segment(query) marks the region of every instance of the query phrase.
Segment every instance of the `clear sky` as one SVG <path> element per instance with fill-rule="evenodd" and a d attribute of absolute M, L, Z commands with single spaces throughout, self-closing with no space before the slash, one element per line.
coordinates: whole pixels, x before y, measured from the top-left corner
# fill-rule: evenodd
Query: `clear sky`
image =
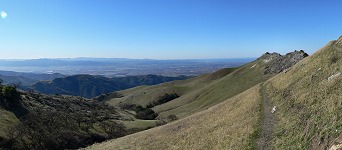
<path fill-rule="evenodd" d="M 203 58 L 224 58 L 257 57 L 267 51 L 275 51 L 283 54 L 289 51 L 303 49 L 311 54 L 331 40 L 337 39 L 342 33 L 342 0 L 336 0 L 196 0 L 0 0 L 0 9 L 1 13 L 0 24 L 0 59 L 27 58 L 54 58 L 91 57 L 172 59 Z"/>

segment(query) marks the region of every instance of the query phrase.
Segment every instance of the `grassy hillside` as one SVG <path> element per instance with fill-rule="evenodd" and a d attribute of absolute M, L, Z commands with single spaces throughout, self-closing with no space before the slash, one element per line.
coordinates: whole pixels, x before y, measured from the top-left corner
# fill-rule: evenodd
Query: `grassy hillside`
<path fill-rule="evenodd" d="M 263 72 L 265 66 L 265 62 L 260 59 L 240 67 L 220 70 L 214 73 L 200 76 L 199 77 L 182 81 L 176 81 L 154 86 L 144 86 L 117 92 L 124 97 L 118 98 L 108 98 L 108 103 L 114 106 L 116 106 L 122 103 L 135 103 L 144 106 L 151 102 L 156 100 L 161 96 L 168 93 L 177 93 L 180 97 L 167 103 L 155 107 L 152 109 L 159 113 L 159 118 L 164 118 L 174 113 L 177 117 L 181 118 L 208 108 L 240 93 L 272 77 L 274 75 L 264 75 Z"/>
<path fill-rule="evenodd" d="M 101 150 L 106 149 L 162 149 L 219 149 L 244 149 L 253 147 L 254 133 L 255 133 L 259 118 L 260 102 L 260 96 L 259 92 L 260 86 L 256 84 L 256 86 L 244 92 L 225 101 L 206 110 L 180 120 L 170 123 L 166 125 L 141 132 L 100 144 L 89 147 L 89 149 Z"/>
<path fill-rule="evenodd" d="M 120 149 L 227 149 L 246 149 L 253 148 L 258 144 L 260 130 L 270 133 L 270 144 L 265 147 L 273 149 L 328 149 L 335 150 L 342 147 L 342 94 L 341 90 L 342 80 L 342 36 L 337 40 L 331 42 L 311 56 L 303 60 L 289 69 L 278 74 L 265 82 L 264 88 L 268 103 L 275 108 L 273 113 L 268 109 L 260 107 L 260 101 L 251 102 L 252 100 L 259 99 L 262 92 L 256 92 L 257 86 L 208 109 L 166 125 L 146 131 L 138 133 L 93 146 L 88 149 L 110 149 L 114 147 Z M 249 131 L 244 124 L 239 125 L 233 124 L 242 122 L 247 119 L 252 126 Z M 266 121 L 271 121 L 271 131 L 267 131 L 263 126 Z M 239 69 L 223 77 L 227 78 L 237 72 Z M 243 105 L 235 105 L 236 102 L 241 103 L 249 101 Z M 233 113 L 235 109 L 241 111 L 241 113 Z M 251 112 L 242 110 L 247 107 Z M 242 140 L 237 142 L 229 139 Z M 224 124 L 224 120 L 230 123 Z M 267 114 L 266 120 L 264 112 Z M 230 132 L 232 128 L 234 132 Z M 219 130 L 222 128 L 226 130 Z"/>
<path fill-rule="evenodd" d="M 154 86 L 144 86 L 113 93 L 113 95 L 121 95 L 122 97 L 118 98 L 109 94 L 106 99 L 108 104 L 115 106 L 125 103 L 131 103 L 145 106 L 154 101 L 157 101 L 162 95 L 176 93 L 181 96 L 180 97 L 166 103 L 153 107 L 153 110 L 159 113 L 159 118 L 162 119 L 167 117 L 170 115 L 175 115 L 179 118 L 182 118 L 192 114 L 206 109 L 232 97 L 272 77 L 276 74 L 266 70 L 271 68 L 276 73 L 280 72 L 290 67 L 308 55 L 303 51 L 294 51 L 283 56 L 276 53 L 266 53 L 257 60 L 236 68 L 231 68 L 223 69 L 213 73 L 186 80 L 167 83 Z M 284 64 L 284 68 L 280 66 Z"/>
<path fill-rule="evenodd" d="M 286 73 L 282 73 L 268 81 L 266 85 L 266 90 L 273 103 L 277 108 L 276 116 L 278 121 L 275 127 L 275 137 L 272 144 L 278 149 L 326 149 L 332 145 L 336 138 L 340 135 L 342 141 L 342 93 L 341 89 L 342 81 L 342 77 L 340 74 L 342 71 L 342 36 L 339 40 L 333 41 L 314 54 L 296 65 Z"/>

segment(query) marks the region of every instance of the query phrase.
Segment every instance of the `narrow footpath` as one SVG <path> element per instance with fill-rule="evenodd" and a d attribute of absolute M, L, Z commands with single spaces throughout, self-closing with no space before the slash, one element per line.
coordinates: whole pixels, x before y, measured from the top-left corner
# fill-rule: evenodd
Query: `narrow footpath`
<path fill-rule="evenodd" d="M 274 149 L 271 144 L 273 136 L 273 129 L 275 122 L 274 113 L 273 115 L 272 110 L 273 106 L 270 103 L 266 93 L 264 83 L 262 86 L 262 107 L 263 107 L 260 128 L 261 129 L 259 137 L 256 142 L 257 146 L 256 147 L 257 150 L 269 150 Z"/>

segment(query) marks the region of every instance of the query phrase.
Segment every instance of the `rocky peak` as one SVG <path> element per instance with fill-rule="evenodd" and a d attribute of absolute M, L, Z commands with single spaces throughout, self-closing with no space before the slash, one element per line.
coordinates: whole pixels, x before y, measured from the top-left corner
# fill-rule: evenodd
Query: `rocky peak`
<path fill-rule="evenodd" d="M 267 52 L 265 53 L 260 57 L 257 59 L 270 59 L 275 58 L 281 56 L 279 53 L 274 52 L 272 53 Z"/>
<path fill-rule="evenodd" d="M 264 70 L 264 74 L 276 74 L 288 69 L 297 63 L 304 58 L 308 56 L 309 55 L 302 50 L 298 51 L 296 49 L 296 51 L 288 53 L 285 55 L 281 55 L 277 53 L 275 53 L 269 54 L 271 53 L 266 53 L 259 58 L 260 59 L 264 59 L 264 62 L 267 63 Z"/>

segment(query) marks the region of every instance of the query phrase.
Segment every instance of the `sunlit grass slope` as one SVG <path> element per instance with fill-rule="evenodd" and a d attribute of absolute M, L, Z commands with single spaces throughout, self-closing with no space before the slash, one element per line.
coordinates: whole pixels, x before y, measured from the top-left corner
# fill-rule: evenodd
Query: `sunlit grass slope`
<path fill-rule="evenodd" d="M 167 103 L 152 108 L 159 113 L 159 118 L 164 118 L 171 114 L 175 114 L 178 118 L 182 118 L 210 107 L 236 95 L 270 78 L 273 75 L 263 75 L 265 63 L 262 59 L 260 59 L 237 68 L 223 69 L 213 73 L 182 81 L 175 81 L 154 86 L 143 86 L 118 92 L 124 96 L 119 98 L 108 99 L 108 103 L 115 106 L 121 103 L 132 103 L 144 106 L 151 102 L 156 100 L 161 96 L 167 93 L 177 93 L 180 97 Z"/>
<path fill-rule="evenodd" d="M 116 139 L 100 144 L 92 145 L 89 149 L 101 150 L 108 149 L 113 149 L 117 150 L 122 149 L 140 149 L 144 150 L 157 149 L 179 149 L 183 150 L 188 149 L 232 149 L 230 150 L 252 148 L 253 144 L 253 135 L 256 131 L 258 122 L 260 116 L 259 112 L 261 99 L 259 90 L 261 86 L 258 85 L 238 95 L 231 98 L 208 109 L 166 125 Z"/>
<path fill-rule="evenodd" d="M 275 138 L 273 141 L 274 146 L 278 149 L 326 149 L 332 145 L 335 138 L 341 134 L 342 124 L 342 76 L 338 73 L 342 73 L 342 36 L 338 41 L 333 41 L 311 56 L 303 60 L 294 66 L 291 70 L 286 73 L 281 73 L 267 82 L 266 87 L 267 93 L 271 100 L 277 108 L 276 117 L 278 118 L 278 122 L 275 128 Z"/>

